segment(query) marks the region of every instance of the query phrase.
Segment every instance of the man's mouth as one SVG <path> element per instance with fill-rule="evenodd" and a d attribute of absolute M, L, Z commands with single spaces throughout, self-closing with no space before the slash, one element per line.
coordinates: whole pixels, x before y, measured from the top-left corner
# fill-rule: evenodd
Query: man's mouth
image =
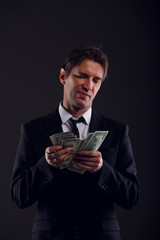
<path fill-rule="evenodd" d="M 78 91 L 79 95 L 82 97 L 86 98 L 90 98 L 91 96 L 88 94 L 84 92 L 80 91 Z"/>

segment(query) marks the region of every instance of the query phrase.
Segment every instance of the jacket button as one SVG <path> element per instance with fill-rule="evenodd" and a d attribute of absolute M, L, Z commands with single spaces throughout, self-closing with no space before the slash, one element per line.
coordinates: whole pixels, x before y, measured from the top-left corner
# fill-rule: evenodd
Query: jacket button
<path fill-rule="evenodd" d="M 104 184 L 102 188 L 103 188 L 103 190 L 107 192 L 109 194 L 113 193 L 112 192 L 112 189 L 108 186 Z"/>
<path fill-rule="evenodd" d="M 50 180 L 50 178 L 48 177 L 45 178 L 45 183 L 48 183 Z"/>

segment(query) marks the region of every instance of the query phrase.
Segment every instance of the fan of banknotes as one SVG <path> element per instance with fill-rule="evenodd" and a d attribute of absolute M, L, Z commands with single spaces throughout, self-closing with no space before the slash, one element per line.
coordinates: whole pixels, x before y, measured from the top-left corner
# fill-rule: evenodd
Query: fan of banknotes
<path fill-rule="evenodd" d="M 83 174 L 85 171 L 84 169 L 78 167 L 74 161 L 72 161 L 73 157 L 73 154 L 77 153 L 81 151 L 97 151 L 106 137 L 108 133 L 108 131 L 96 131 L 93 133 L 89 133 L 86 138 L 87 139 L 82 140 L 78 138 L 77 137 L 77 136 L 70 132 L 64 132 L 55 134 L 49 137 L 53 145 L 60 145 L 64 148 L 70 147 L 73 149 L 72 150 L 68 159 L 60 165 L 60 169 L 68 168 L 68 170 L 75 171 L 75 172 Z"/>

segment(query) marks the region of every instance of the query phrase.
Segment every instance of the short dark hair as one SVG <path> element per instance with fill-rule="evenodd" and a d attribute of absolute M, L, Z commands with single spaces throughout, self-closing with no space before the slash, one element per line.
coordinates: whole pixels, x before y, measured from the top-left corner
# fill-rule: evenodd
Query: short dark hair
<path fill-rule="evenodd" d="M 69 76 L 71 71 L 75 66 L 80 65 L 83 60 L 88 59 L 98 63 L 102 65 L 103 69 L 104 69 L 103 80 L 105 79 L 107 75 L 108 65 L 108 59 L 105 53 L 99 48 L 91 46 L 85 46 L 77 48 L 74 50 L 68 55 L 64 64 L 62 67 L 63 68 L 64 68 L 66 72 L 66 76 L 68 77 Z"/>

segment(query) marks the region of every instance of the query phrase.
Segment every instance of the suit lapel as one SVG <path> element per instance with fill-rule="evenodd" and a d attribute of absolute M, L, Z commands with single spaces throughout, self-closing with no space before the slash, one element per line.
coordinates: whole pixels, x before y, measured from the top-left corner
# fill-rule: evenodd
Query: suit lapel
<path fill-rule="evenodd" d="M 96 112 L 92 110 L 92 114 L 91 119 L 89 131 L 91 132 L 100 131 L 104 130 L 104 122 L 101 116 L 96 113 Z"/>
<path fill-rule="evenodd" d="M 63 131 L 62 128 L 61 123 L 61 119 L 59 114 L 58 109 L 57 110 L 49 115 L 44 119 L 44 123 L 47 129 L 49 136 L 54 135 L 52 134 L 58 133 Z"/>
<path fill-rule="evenodd" d="M 61 119 L 59 114 L 58 109 L 57 110 L 49 115 L 44 119 L 44 123 L 47 130 L 49 136 L 53 135 L 54 134 L 62 132 Z M 105 129 L 104 126 L 105 123 L 104 122 L 101 116 L 97 114 L 94 110 L 92 110 L 92 114 L 91 119 L 89 130 L 90 132 L 101 131 Z"/>

